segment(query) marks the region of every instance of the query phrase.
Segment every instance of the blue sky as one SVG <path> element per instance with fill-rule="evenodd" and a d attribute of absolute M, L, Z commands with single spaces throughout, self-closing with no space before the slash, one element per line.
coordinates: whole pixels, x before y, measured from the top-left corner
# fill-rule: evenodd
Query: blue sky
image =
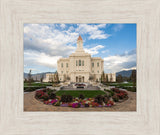
<path fill-rule="evenodd" d="M 57 59 L 64 57 L 68 57 L 71 53 L 75 51 L 77 44 L 76 44 L 79 33 L 83 39 L 84 50 L 92 55 L 92 57 L 102 57 L 104 60 L 104 71 L 107 73 L 120 72 L 118 71 L 125 70 L 136 69 L 136 24 L 24 24 L 24 72 L 28 73 L 30 69 L 32 69 L 32 73 L 53 72 L 57 70 Z"/>

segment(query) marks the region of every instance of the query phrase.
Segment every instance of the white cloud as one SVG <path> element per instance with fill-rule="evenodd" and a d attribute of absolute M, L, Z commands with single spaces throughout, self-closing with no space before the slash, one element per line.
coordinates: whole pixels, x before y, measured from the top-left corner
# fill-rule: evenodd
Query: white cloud
<path fill-rule="evenodd" d="M 121 30 L 124 26 L 123 24 L 115 24 L 113 28 L 112 29 L 116 32 Z"/>
<path fill-rule="evenodd" d="M 109 51 L 110 50 L 106 50 L 102 51 L 102 53 L 108 53 Z"/>
<path fill-rule="evenodd" d="M 104 48 L 104 46 L 100 45 L 98 45 L 92 48 L 86 49 L 88 48 L 84 48 L 85 52 L 86 52 L 92 55 L 98 54 L 100 49 Z"/>
<path fill-rule="evenodd" d="M 123 68 L 122 70 L 128 71 L 129 70 L 136 70 L 136 67 L 132 67 L 130 68 Z"/>
<path fill-rule="evenodd" d="M 24 51 L 27 50 L 34 50 L 39 52 L 43 52 L 47 54 L 47 55 L 56 56 L 58 55 L 67 56 L 76 49 L 75 46 L 72 46 L 75 44 L 79 34 L 75 32 L 63 31 L 62 31 L 55 29 L 50 29 L 49 26 L 38 24 L 29 24 L 24 27 Z"/>
<path fill-rule="evenodd" d="M 51 56 L 44 53 L 37 52 L 33 51 L 26 51 L 25 53 L 24 51 L 25 60 L 24 58 L 24 63 L 28 64 L 29 65 L 36 65 L 37 67 L 41 65 L 48 67 L 50 67 L 56 69 L 57 67 L 57 60 L 63 56 Z"/>
<path fill-rule="evenodd" d="M 60 24 L 60 26 L 63 30 L 66 26 L 65 24 Z"/>
<path fill-rule="evenodd" d="M 81 33 L 79 34 L 83 33 L 81 34 L 87 34 L 88 32 L 89 36 L 89 39 L 106 39 L 110 36 L 112 35 L 107 34 L 102 30 L 99 28 L 103 28 L 107 25 L 105 24 L 94 25 L 84 24 L 78 24 L 78 28 L 75 30 Z"/>
<path fill-rule="evenodd" d="M 136 51 L 132 51 L 134 50 L 130 51 L 130 53 L 119 55 L 112 56 L 106 57 L 104 59 L 104 69 L 107 73 L 112 72 L 118 72 L 124 69 L 130 69 L 136 67 Z"/>

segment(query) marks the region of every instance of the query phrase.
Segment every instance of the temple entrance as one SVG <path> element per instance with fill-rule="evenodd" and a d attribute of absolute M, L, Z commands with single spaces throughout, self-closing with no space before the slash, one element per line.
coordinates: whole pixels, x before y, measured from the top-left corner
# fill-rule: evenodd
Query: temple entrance
<path fill-rule="evenodd" d="M 76 82 L 78 82 L 78 77 L 76 77 Z"/>
<path fill-rule="evenodd" d="M 84 76 L 76 76 L 76 82 L 84 82 Z"/>
<path fill-rule="evenodd" d="M 82 78 L 82 82 L 84 82 L 84 75 Z"/>

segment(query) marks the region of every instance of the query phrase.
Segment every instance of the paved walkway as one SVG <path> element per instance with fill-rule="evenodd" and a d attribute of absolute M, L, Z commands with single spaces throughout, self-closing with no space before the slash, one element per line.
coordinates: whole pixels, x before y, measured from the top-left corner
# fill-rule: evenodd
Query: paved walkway
<path fill-rule="evenodd" d="M 117 104 L 111 107 L 93 108 L 95 107 L 83 108 L 77 108 L 65 107 L 61 107 L 49 105 L 46 105 L 39 101 L 34 98 L 35 92 L 32 92 L 24 94 L 24 111 L 136 111 L 136 93 L 134 92 L 129 92 L 128 90 L 128 93 L 129 99 L 121 103 L 115 103 Z"/>

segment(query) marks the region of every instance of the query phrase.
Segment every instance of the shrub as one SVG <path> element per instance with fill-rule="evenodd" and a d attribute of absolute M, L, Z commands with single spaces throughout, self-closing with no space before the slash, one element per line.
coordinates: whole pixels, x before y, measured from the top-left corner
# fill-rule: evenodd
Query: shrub
<path fill-rule="evenodd" d="M 62 95 L 61 97 L 61 101 L 64 102 L 72 102 L 73 98 L 71 95 Z"/>
<path fill-rule="evenodd" d="M 115 105 L 114 104 L 114 102 L 110 100 L 109 100 L 107 104 Z"/>
<path fill-rule="evenodd" d="M 120 91 L 120 92 L 115 95 L 117 95 L 119 99 L 123 99 L 127 97 L 128 93 L 125 91 Z"/>
<path fill-rule="evenodd" d="M 103 98 L 105 98 L 101 95 L 99 95 L 95 97 L 95 102 L 99 103 L 100 104 L 104 103 L 103 102 Z"/>
<path fill-rule="evenodd" d="M 43 93 L 45 94 L 42 96 L 42 99 L 47 100 L 49 99 L 49 97 L 47 93 Z"/>
<path fill-rule="evenodd" d="M 24 92 L 29 92 L 34 91 L 38 89 L 45 88 L 44 86 L 42 87 L 36 86 L 38 87 L 31 87 L 25 86 L 24 88 Z"/>
<path fill-rule="evenodd" d="M 85 107 L 89 107 L 89 104 L 85 104 Z"/>
<path fill-rule="evenodd" d="M 56 94 L 55 93 L 51 93 L 49 96 L 50 99 L 55 99 L 56 98 Z"/>
<path fill-rule="evenodd" d="M 107 103 L 109 101 L 109 97 L 105 95 L 104 94 L 103 101 L 105 103 Z"/>
<path fill-rule="evenodd" d="M 129 91 L 134 92 L 136 92 L 136 87 L 127 87 L 126 89 Z"/>
<path fill-rule="evenodd" d="M 50 96 L 53 91 L 54 90 L 48 89 L 47 88 L 47 92 L 49 96 Z"/>
<path fill-rule="evenodd" d="M 84 99 L 85 98 L 83 94 L 80 94 L 79 97 L 79 99 Z"/>
<path fill-rule="evenodd" d="M 43 92 L 47 92 L 46 88 L 45 90 L 44 88 Z"/>
<path fill-rule="evenodd" d="M 118 102 L 119 100 L 118 96 L 116 94 L 112 97 L 115 102 Z"/>
<path fill-rule="evenodd" d="M 45 93 L 41 90 L 37 91 L 36 92 L 35 97 L 37 98 L 41 98 L 44 94 Z"/>
<path fill-rule="evenodd" d="M 120 93 L 120 92 L 119 88 L 112 88 L 111 90 L 114 92 L 119 93 Z"/>

